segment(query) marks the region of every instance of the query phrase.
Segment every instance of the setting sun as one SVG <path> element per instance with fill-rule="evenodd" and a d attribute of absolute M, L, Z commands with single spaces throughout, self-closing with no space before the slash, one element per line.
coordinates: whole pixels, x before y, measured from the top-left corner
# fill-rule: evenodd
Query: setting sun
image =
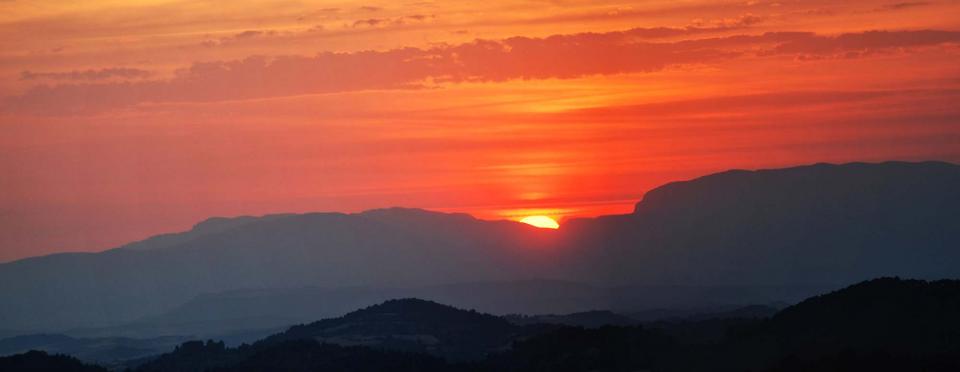
<path fill-rule="evenodd" d="M 538 215 L 536 216 L 529 216 L 524 218 L 519 221 L 539 228 L 555 229 L 559 228 L 559 224 L 552 218 L 547 216 Z"/>

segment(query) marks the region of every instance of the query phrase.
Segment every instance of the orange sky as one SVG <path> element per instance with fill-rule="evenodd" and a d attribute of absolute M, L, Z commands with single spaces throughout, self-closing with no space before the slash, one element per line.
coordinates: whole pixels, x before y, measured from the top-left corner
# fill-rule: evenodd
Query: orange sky
<path fill-rule="evenodd" d="M 209 216 L 317 211 L 357 211 L 376 207 L 403 206 L 466 212 L 489 219 L 545 214 L 559 218 L 628 212 L 645 191 L 663 183 L 732 168 L 779 167 L 825 161 L 960 160 L 960 1 L 562 1 L 339 2 L 317 1 L 47 1 L 0 1 L 0 261 L 53 252 L 100 250 L 158 233 L 182 230 Z"/>

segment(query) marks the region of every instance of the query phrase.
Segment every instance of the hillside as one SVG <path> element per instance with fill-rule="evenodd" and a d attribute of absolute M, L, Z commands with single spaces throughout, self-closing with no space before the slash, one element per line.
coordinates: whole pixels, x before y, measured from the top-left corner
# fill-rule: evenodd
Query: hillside
<path fill-rule="evenodd" d="M 308 324 L 295 326 L 282 333 L 268 337 L 254 346 L 291 340 L 308 339 L 343 345 L 358 345 L 437 355 L 453 360 L 478 359 L 494 351 L 506 349 L 512 341 L 528 332 L 523 328 L 515 325 L 502 318 L 473 311 L 466 311 L 429 301 L 414 299 L 403 299 L 389 301 L 352 312 L 338 318 L 326 319 Z"/>

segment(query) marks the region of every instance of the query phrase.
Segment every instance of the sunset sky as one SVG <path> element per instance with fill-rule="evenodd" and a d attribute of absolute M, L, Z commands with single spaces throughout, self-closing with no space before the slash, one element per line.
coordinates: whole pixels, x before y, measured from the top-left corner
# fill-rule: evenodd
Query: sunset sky
<path fill-rule="evenodd" d="M 533 214 L 564 218 L 629 212 L 646 191 L 664 183 L 733 168 L 770 168 L 821 162 L 936 160 L 960 162 L 960 1 L 499 1 L 129 1 L 10 1 L 0 3 L 0 261 L 63 251 L 97 251 L 159 233 L 184 230 L 206 217 L 317 211 L 354 212 L 377 207 L 402 206 L 469 213 L 484 219 L 519 219 Z"/>

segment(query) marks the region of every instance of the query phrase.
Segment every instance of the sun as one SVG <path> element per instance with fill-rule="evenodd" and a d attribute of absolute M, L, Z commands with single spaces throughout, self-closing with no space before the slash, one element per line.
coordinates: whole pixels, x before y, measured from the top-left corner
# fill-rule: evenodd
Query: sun
<path fill-rule="evenodd" d="M 538 215 L 521 218 L 520 222 L 528 224 L 539 228 L 558 229 L 559 225 L 553 218 L 546 216 Z"/>

